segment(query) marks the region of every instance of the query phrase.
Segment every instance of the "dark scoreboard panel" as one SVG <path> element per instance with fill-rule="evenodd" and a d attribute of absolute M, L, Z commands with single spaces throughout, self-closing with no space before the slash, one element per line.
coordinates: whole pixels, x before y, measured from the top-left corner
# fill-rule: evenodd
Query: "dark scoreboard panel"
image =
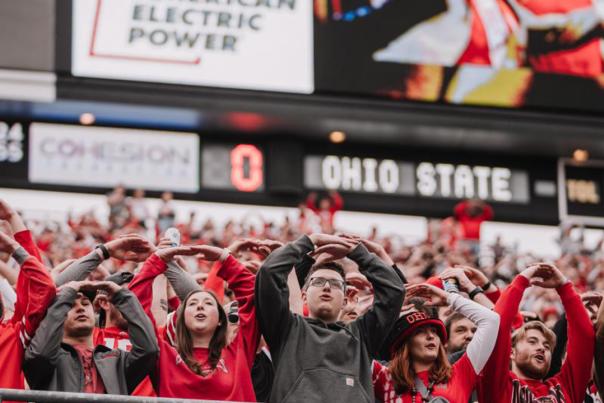
<path fill-rule="evenodd" d="M 352 144 L 338 145 L 266 138 L 252 142 L 247 138 L 188 133 L 92 126 L 65 125 L 49 123 L 0 122 L 0 186 L 64 191 L 104 193 L 120 182 L 130 188 L 143 187 L 154 197 L 164 190 L 172 190 L 178 199 L 285 206 L 295 206 L 311 191 L 327 192 L 334 189 L 342 193 L 348 210 L 442 217 L 450 215 L 455 204 L 462 199 L 481 199 L 493 204 L 497 220 L 557 225 L 561 216 L 604 217 L 602 193 L 604 186 L 602 166 L 567 167 L 562 192 L 558 178 L 560 171 L 557 160 L 405 148 L 383 148 Z M 559 201 L 567 198 L 566 211 L 560 209 Z M 592 219 L 588 224 L 600 224 Z"/>
<path fill-rule="evenodd" d="M 561 160 L 559 163 L 560 183 L 559 181 L 560 195 L 560 214 L 561 218 L 588 225 L 595 225 L 604 226 L 604 163 L 598 162 L 588 162 L 580 163 L 570 160 Z"/>

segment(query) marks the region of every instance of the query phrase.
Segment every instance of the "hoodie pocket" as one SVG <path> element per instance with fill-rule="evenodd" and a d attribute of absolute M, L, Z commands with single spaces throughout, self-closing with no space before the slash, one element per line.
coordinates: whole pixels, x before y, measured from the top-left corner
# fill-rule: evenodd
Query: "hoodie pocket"
<path fill-rule="evenodd" d="M 360 383 L 358 377 L 348 374 L 338 372 L 325 368 L 314 368 L 316 369 L 305 370 L 298 378 L 293 386 L 283 400 L 283 403 L 331 402 L 360 403 L 368 403 L 373 401 L 367 394 Z"/>

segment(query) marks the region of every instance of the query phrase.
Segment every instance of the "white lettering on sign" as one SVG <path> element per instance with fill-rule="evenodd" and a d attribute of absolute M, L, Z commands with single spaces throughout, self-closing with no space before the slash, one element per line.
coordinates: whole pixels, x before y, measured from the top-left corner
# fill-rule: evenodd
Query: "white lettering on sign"
<path fill-rule="evenodd" d="M 374 192 L 381 191 L 385 193 L 394 193 L 398 190 L 400 183 L 399 167 L 395 161 L 391 160 L 384 160 L 380 161 L 370 158 L 346 157 L 328 156 L 323 159 L 321 169 L 322 181 L 325 187 L 329 189 L 338 189 L 348 191 L 355 191 Z"/>
<path fill-rule="evenodd" d="M 467 165 L 455 165 L 451 164 L 422 162 L 416 167 L 417 191 L 423 196 L 430 197 L 439 196 L 443 197 L 491 199 L 495 201 L 508 202 L 512 200 L 512 195 L 510 184 L 512 174 L 510 169 L 496 167 L 492 168 L 483 166 L 471 167 Z"/>
<path fill-rule="evenodd" d="M 16 163 L 21 161 L 24 156 L 23 143 L 24 139 L 23 128 L 20 123 L 9 125 L 4 122 L 0 122 L 0 162 Z"/>
<path fill-rule="evenodd" d="M 600 204 L 600 196 L 595 182 L 588 180 L 581 180 L 569 179 L 566 181 L 568 192 L 568 200 L 572 202 L 580 203 L 585 204 Z"/>

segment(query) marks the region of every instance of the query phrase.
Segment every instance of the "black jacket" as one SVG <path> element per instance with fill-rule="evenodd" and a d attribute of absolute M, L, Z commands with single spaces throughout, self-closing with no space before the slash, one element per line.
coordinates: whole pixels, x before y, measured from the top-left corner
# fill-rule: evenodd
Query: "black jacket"
<path fill-rule="evenodd" d="M 62 343 L 64 321 L 77 296 L 75 289 L 66 287 L 59 293 L 55 302 L 50 308 L 25 353 L 24 372 L 28 383 L 32 389 L 69 392 L 82 392 L 84 387 L 84 372 L 77 352 L 71 345 Z M 159 348 L 153 326 L 136 297 L 128 289 L 122 289 L 113 296 L 112 302 L 121 313 L 128 324 L 128 332 L 132 345 L 131 351 L 127 352 L 117 349 L 113 350 L 101 345 L 95 347 L 93 355 L 95 366 L 108 394 L 129 395 L 154 367 L 159 353 Z"/>
<path fill-rule="evenodd" d="M 269 256 L 258 273 L 256 283 L 256 299 L 257 315 L 262 333 L 269 347 L 275 368 L 275 378 L 269 402 L 289 403 L 294 402 L 374 402 L 372 383 L 372 362 L 398 316 L 405 294 L 403 284 L 393 269 L 385 264 L 361 244 L 347 256 L 357 263 L 361 271 L 373 285 L 375 296 L 373 308 L 357 320 L 347 325 L 340 323 L 326 324 L 321 321 L 302 317 L 290 312 L 288 302 L 289 292 L 287 284 L 287 276 L 293 268 L 314 246 L 308 237 L 304 236 L 295 242 L 278 249 Z"/>

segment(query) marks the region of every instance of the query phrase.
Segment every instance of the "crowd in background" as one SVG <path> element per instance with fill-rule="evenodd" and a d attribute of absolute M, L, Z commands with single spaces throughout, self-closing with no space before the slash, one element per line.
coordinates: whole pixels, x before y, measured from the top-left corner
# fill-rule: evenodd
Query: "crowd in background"
<path fill-rule="evenodd" d="M 200 398 L 243 401 L 280 401 L 288 395 L 293 402 L 313 389 L 315 400 L 331 393 L 327 380 L 333 375 L 304 378 L 312 384 L 300 387 L 284 361 L 304 366 L 341 365 L 335 351 L 354 340 L 342 354 L 360 370 L 359 379 L 346 377 L 346 385 L 369 395 L 374 387 L 377 401 L 412 402 L 425 391 L 412 385 L 421 378 L 430 397 L 435 383 L 449 384 L 448 401 L 489 400 L 477 380 L 482 371 L 504 378 L 500 367 L 507 368 L 509 331 L 496 333 L 500 322 L 518 331 L 531 324 L 524 332 L 510 340 L 530 339 L 530 330 L 539 330 L 547 340 L 540 341 L 552 355 L 546 360 L 539 349 L 534 358 L 544 374 L 532 376 L 542 382 L 529 391 L 510 374 L 513 389 L 513 403 L 533 402 L 531 395 L 557 396 L 553 402 L 598 400 L 595 384 L 588 382 L 593 348 L 584 349 L 580 368 L 576 368 L 577 352 L 569 345 L 579 337 L 568 327 L 582 332 L 588 345 L 593 336 L 588 320 L 595 324 L 604 288 L 604 257 L 600 243 L 593 251 L 584 247 L 582 240 L 571 237 L 572 225 L 561 226 L 559 257 L 548 263 L 529 253 L 520 253 L 497 240 L 486 248 L 480 242 L 480 225 L 494 217 L 494 210 L 484 201 L 469 200 L 458 202 L 449 218 L 431 221 L 426 239 L 409 245 L 394 237 L 382 237 L 375 226 L 360 228 L 357 234 L 338 232 L 334 218 L 345 202 L 337 192 L 320 195 L 312 192 L 298 207 L 296 219 L 288 218 L 281 224 L 230 221 L 219 227 L 209 218 L 200 222 L 193 211 L 187 220 L 179 223 L 172 193 L 164 192 L 156 215 L 151 215 L 143 189 L 135 190 L 130 197 L 121 185 L 107 195 L 109 218 L 100 222 L 92 212 L 70 217 L 67 223 L 23 222 L 5 202 L 0 205 L 0 245 L 6 249 L 0 257 L 0 287 L 4 323 L 16 323 L 22 316 L 25 329 L 17 329 L 25 349 L 23 368 L 30 387 L 37 389 Z M 439 338 L 446 347 L 428 367 L 440 367 L 424 374 L 408 368 L 414 357 L 412 347 L 406 347 L 409 335 L 425 337 L 430 351 L 430 339 Z M 107 368 L 95 368 L 93 359 L 123 348 L 119 340 L 128 340 L 128 353 L 119 352 L 115 372 L 127 381 L 106 384 Z M 187 320 L 206 321 L 206 304 L 218 308 L 217 326 L 210 339 L 196 340 Z M 279 332 L 284 330 L 302 348 L 326 343 L 326 349 L 300 358 Z M 336 303 L 332 291 L 340 288 L 346 292 L 341 312 L 314 311 L 316 305 Z M 329 347 L 335 339 L 310 337 L 305 326 L 325 327 L 344 339 Z M 82 362 L 85 388 L 61 372 L 72 366 L 71 359 Z M 84 310 L 94 308 L 95 333 L 78 334 L 78 321 L 85 322 Z M 180 370 L 184 381 L 191 370 L 198 377 L 182 385 L 171 380 Z M 47 343 L 62 334 L 62 348 L 51 354 Z M 41 297 L 22 306 L 23 289 Z M 376 358 L 371 369 L 363 360 L 365 356 Z M 394 339 L 383 331 L 394 324 Z M 373 387 L 362 379 L 372 372 Z M 151 374 L 137 369 L 158 366 Z M 576 377 L 580 390 L 569 390 Z M 314 289 L 322 289 L 324 294 L 311 296 Z M 242 384 L 230 385 L 233 376 Z M 468 352 L 463 360 L 454 354 Z M 424 323 L 431 330 L 420 333 Z M 428 306 L 445 307 L 434 312 Z M 0 363 L 3 342 L 0 333 Z M 206 346 L 200 354 L 197 343 Z M 184 361 L 187 370 L 177 366 Z M 485 376 L 484 385 L 493 380 Z M 337 393 L 351 393 L 345 388 Z"/>

